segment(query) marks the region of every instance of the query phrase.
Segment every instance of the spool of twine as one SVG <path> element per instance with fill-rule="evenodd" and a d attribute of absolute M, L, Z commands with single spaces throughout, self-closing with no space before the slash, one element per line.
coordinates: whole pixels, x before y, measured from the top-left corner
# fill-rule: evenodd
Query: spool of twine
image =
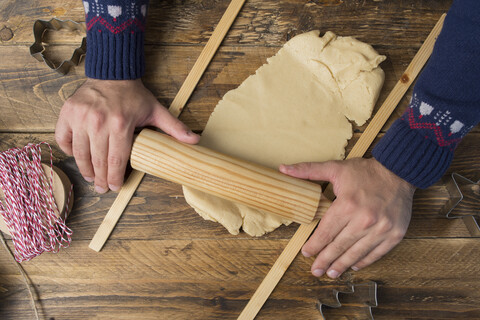
<path fill-rule="evenodd" d="M 71 208 L 73 189 L 65 174 L 53 165 L 53 155 L 50 145 L 45 142 L 38 144 L 29 144 L 23 148 L 13 148 L 0 153 L 0 212 L 3 217 L 0 221 L 0 229 L 11 236 L 14 247 L 14 257 L 17 262 L 28 261 L 44 252 L 58 252 L 60 248 L 70 246 L 72 231 L 66 226 L 65 221 L 68 213 Z M 47 146 L 50 155 L 49 165 L 42 164 L 42 146 Z M 66 218 L 61 218 L 63 213 Z"/>

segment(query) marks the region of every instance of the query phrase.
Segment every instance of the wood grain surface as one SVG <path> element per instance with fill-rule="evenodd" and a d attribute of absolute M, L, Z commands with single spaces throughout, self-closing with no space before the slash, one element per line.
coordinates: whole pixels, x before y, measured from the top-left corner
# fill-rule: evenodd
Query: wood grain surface
<path fill-rule="evenodd" d="M 83 64 L 62 77 L 31 57 L 27 48 L 33 41 L 31 32 L 34 20 L 52 18 L 84 20 L 81 1 L 69 0 L 58 3 L 44 0 L 30 1 L 0 1 L 0 150 L 33 142 L 46 141 L 52 143 L 56 165 L 66 172 L 75 186 L 75 204 L 67 224 L 74 230 L 72 246 L 58 254 L 44 254 L 23 265 L 35 285 L 41 299 L 44 319 L 236 319 L 251 296 L 299 225 L 284 226 L 264 237 L 253 239 L 243 233 L 234 237 L 218 224 L 203 220 L 185 203 L 180 186 L 149 176 L 145 178 L 101 253 L 88 249 L 89 242 L 115 198 L 114 192 L 99 196 L 81 177 L 73 159 L 65 156 L 54 142 L 54 127 L 62 104 L 84 80 Z M 426 190 L 418 190 L 415 195 L 412 220 L 405 239 L 382 260 L 359 272 L 348 272 L 338 280 L 316 279 L 309 272 L 311 261 L 299 255 L 259 314 L 258 319 L 321 319 L 318 302 L 333 302 L 333 289 L 348 290 L 349 285 L 373 281 L 378 283 L 378 307 L 372 309 L 375 319 L 480 319 L 479 238 L 472 238 L 461 219 L 447 220 L 438 213 L 449 197 L 445 185 L 441 181 Z M 340 35 L 353 35 L 371 44 L 389 58 L 382 64 L 387 79 L 376 108 L 384 100 L 440 16 L 451 4 L 451 0 L 405 1 L 342 0 L 296 1 L 251 0 L 247 1 L 191 98 L 180 119 L 198 132 L 202 131 L 214 106 L 227 91 L 236 87 L 292 36 L 312 29 L 331 30 Z M 170 104 L 230 1 L 170 1 L 151 2 L 147 30 L 147 71 L 144 81 L 162 103 Z M 4 250 L 0 250 L 0 319 L 32 319 L 33 315 L 22 278 Z M 457 172 L 475 181 L 480 178 L 480 130 L 477 126 L 460 144 L 448 173 Z M 340 293 L 344 308 L 323 308 L 326 319 L 360 319 L 365 311 L 358 303 L 362 298 Z M 51 34 L 50 55 L 58 60 L 71 53 L 82 35 Z M 402 113 L 411 95 L 409 90 L 382 132 Z M 350 148 L 366 127 L 356 127 Z M 475 210 L 473 200 L 461 210 Z"/>

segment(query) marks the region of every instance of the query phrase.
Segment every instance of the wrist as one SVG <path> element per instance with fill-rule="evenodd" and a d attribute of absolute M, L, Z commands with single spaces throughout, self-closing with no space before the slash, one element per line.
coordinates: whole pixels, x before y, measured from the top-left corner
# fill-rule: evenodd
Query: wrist
<path fill-rule="evenodd" d="M 127 88 L 129 87 L 142 85 L 143 87 L 143 83 L 139 77 L 139 79 L 129 80 L 105 80 L 87 77 L 87 79 L 84 84 L 90 86 L 95 86 L 95 87 L 99 86 L 106 87 Z"/>
<path fill-rule="evenodd" d="M 390 170 L 383 165 L 383 164 L 372 157 L 372 158 L 367 159 L 375 169 L 377 176 L 380 177 L 391 184 L 396 186 L 400 190 L 402 190 L 413 195 L 416 189 L 414 185 L 400 177 Z"/>

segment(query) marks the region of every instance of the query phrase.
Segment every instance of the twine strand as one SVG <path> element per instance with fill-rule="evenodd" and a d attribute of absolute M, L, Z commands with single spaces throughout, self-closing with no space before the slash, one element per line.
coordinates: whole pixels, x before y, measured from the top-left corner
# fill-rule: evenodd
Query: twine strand
<path fill-rule="evenodd" d="M 10 232 L 14 246 L 14 255 L 17 262 L 27 261 L 44 252 L 50 252 L 57 253 L 60 248 L 65 248 L 70 245 L 72 232 L 65 224 L 64 220 L 55 214 L 60 212 L 54 199 L 53 184 L 53 154 L 50 145 L 45 142 L 38 144 L 30 143 L 23 148 L 13 148 L 0 153 L 0 186 L 5 196 L 4 204 L 0 200 L 0 211 Z M 47 178 L 41 165 L 42 151 L 42 145 L 47 145 L 50 155 L 51 176 Z M 67 198 L 66 211 L 68 211 L 68 206 L 72 192 L 72 188 Z"/>

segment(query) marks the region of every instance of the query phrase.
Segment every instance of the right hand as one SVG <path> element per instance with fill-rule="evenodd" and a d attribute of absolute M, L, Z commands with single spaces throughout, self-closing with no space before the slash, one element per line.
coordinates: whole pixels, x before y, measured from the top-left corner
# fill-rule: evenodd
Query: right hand
<path fill-rule="evenodd" d="M 356 271 L 369 265 L 379 259 L 400 242 L 407 230 L 411 217 L 413 195 L 415 191 L 415 187 L 389 170 L 374 158 L 367 159 L 358 158 L 341 161 L 329 161 L 321 163 L 301 163 L 289 166 L 281 165 L 280 171 L 291 176 L 306 179 L 331 182 L 336 198 L 321 220 L 315 231 L 303 247 L 302 252 L 305 257 L 317 256 L 311 267 L 313 275 L 319 277 L 325 273 L 332 278 L 337 278 L 350 267 Z"/>
<path fill-rule="evenodd" d="M 64 152 L 75 157 L 76 162 L 82 176 L 89 182 L 95 182 L 95 190 L 101 194 L 109 190 L 118 191 L 123 184 L 123 180 L 133 141 L 135 127 L 154 126 L 182 142 L 193 144 L 199 142 L 199 137 L 161 105 L 149 90 L 145 88 L 140 79 L 132 80 L 98 80 L 89 78 L 64 104 L 61 110 L 57 124 L 55 134 L 56 141 Z"/>

